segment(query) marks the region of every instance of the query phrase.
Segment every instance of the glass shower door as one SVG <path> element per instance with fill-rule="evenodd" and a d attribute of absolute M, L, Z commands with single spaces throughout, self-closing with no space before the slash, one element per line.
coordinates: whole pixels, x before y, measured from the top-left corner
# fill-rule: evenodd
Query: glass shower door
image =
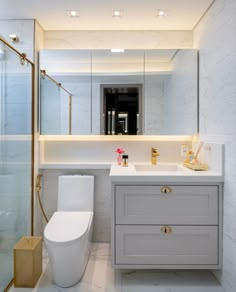
<path fill-rule="evenodd" d="M 32 129 L 32 81 L 33 65 L 23 59 L 5 43 L 0 39 L 0 291 L 4 291 L 7 286 L 13 277 L 13 248 L 16 242 L 24 235 L 30 235 L 31 229 L 32 177 L 32 145 L 33 140 Z"/>

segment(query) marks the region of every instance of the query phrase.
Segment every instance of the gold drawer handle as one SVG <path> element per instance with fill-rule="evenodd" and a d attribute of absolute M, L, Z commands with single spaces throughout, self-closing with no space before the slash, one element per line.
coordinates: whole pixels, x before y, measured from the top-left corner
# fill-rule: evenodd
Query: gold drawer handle
<path fill-rule="evenodd" d="M 167 186 L 163 186 L 160 191 L 163 193 L 168 193 L 172 192 L 172 189 L 171 188 Z"/>
<path fill-rule="evenodd" d="M 172 228 L 169 226 L 164 226 L 161 228 L 161 232 L 164 233 L 171 233 L 172 232 Z"/>

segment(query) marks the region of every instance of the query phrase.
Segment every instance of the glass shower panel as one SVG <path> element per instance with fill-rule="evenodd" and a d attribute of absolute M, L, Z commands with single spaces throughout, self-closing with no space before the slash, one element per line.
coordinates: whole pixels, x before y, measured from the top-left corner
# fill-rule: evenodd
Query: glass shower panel
<path fill-rule="evenodd" d="M 69 101 L 65 102 L 65 97 L 62 93 L 59 87 L 53 82 L 45 76 L 41 76 L 40 83 L 40 133 L 46 135 L 68 134 L 68 122 L 66 126 L 64 123 L 64 119 L 62 119 L 63 115 L 68 112 L 68 109 L 65 109 L 64 104 L 68 107 L 68 102 Z"/>
<path fill-rule="evenodd" d="M 25 61 L 20 59 L 18 55 L 0 40 L 0 291 L 4 290 L 13 277 L 13 248 L 15 244 L 22 236 L 31 234 L 31 195 L 32 191 L 31 187 L 32 165 L 32 65 Z"/>

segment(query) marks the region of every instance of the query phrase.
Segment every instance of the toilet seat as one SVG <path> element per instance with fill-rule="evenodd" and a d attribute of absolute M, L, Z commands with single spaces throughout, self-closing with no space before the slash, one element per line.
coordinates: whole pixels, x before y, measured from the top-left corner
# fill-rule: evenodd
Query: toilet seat
<path fill-rule="evenodd" d="M 70 242 L 79 238 L 83 236 L 89 228 L 90 226 L 93 215 L 93 212 L 55 212 L 48 223 L 44 231 L 45 239 L 54 243 L 63 243 Z"/>

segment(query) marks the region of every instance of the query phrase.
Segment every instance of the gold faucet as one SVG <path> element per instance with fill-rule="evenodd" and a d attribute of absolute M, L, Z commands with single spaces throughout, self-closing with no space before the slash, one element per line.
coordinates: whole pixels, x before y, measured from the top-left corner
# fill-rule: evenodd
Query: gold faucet
<path fill-rule="evenodd" d="M 159 156 L 159 153 L 156 148 L 152 148 L 151 153 L 151 161 L 152 165 L 156 165 L 157 163 L 157 156 Z"/>

